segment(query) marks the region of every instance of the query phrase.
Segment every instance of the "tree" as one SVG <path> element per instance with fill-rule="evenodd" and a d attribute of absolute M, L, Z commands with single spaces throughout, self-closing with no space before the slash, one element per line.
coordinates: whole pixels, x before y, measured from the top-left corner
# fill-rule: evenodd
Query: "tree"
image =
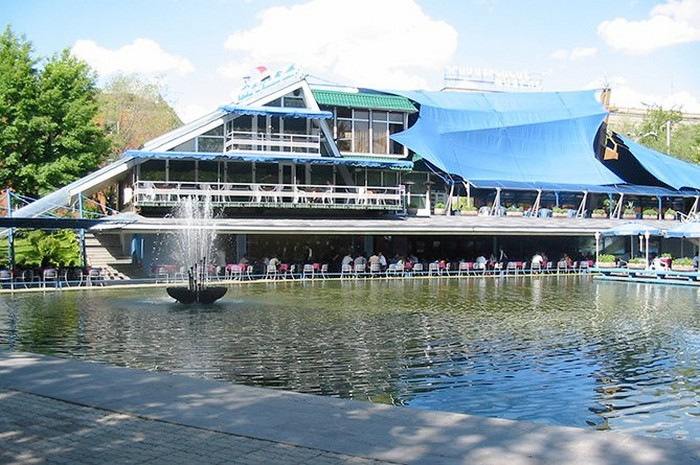
<path fill-rule="evenodd" d="M 16 37 L 8 26 L 0 37 L 0 186 L 22 191 L 36 184 L 34 178 L 23 176 L 23 167 L 28 157 L 36 151 L 33 137 L 36 132 L 36 123 L 33 118 L 37 111 L 36 104 L 37 81 L 36 60 L 32 58 L 32 46 L 24 37 Z"/>
<path fill-rule="evenodd" d="M 38 65 L 40 61 L 33 58 L 31 45 L 26 39 L 15 36 L 8 26 L 0 37 L 0 142 L 0 186 L 6 186 L 29 196 L 45 195 L 95 170 L 106 156 L 109 145 L 103 132 L 94 122 L 97 111 L 96 98 L 96 76 L 86 63 L 71 56 L 67 49 L 48 60 L 42 70 Z"/>
<path fill-rule="evenodd" d="M 164 90 L 160 85 L 154 82 L 149 82 L 136 75 L 118 75 L 110 80 L 104 87 L 98 97 L 100 108 L 98 119 L 104 127 L 111 143 L 110 152 L 110 158 L 118 158 L 125 150 L 137 148 L 146 142 L 181 125 L 181 121 L 174 110 L 165 100 L 163 96 Z"/>
<path fill-rule="evenodd" d="M 677 109 L 664 110 L 662 106 L 653 106 L 648 109 L 644 120 L 637 129 L 638 141 L 644 145 L 657 151 L 688 161 L 696 163 L 700 162 L 700 125 L 683 124 L 683 113 Z"/>

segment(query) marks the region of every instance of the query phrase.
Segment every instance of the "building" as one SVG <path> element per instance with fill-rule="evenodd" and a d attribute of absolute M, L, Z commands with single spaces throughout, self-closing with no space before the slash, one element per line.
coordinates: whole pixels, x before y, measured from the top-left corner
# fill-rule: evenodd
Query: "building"
<path fill-rule="evenodd" d="M 156 264 L 177 262 L 177 247 L 168 238 L 189 225 L 172 210 L 186 198 L 210 208 L 214 215 L 199 226 L 217 231 L 210 257 L 222 266 L 248 257 L 258 259 L 279 254 L 289 261 L 305 262 L 309 247 L 317 260 L 337 264 L 346 251 L 369 253 L 379 250 L 390 256 L 414 253 L 429 261 L 436 258 L 456 259 L 490 253 L 503 243 L 517 256 L 527 257 L 537 250 L 583 253 L 590 250 L 594 234 L 633 209 L 635 215 L 655 209 L 657 222 L 669 208 L 690 216 L 697 212 L 700 189 L 700 168 L 646 149 L 623 136 L 606 132 L 607 111 L 594 91 L 544 93 L 387 91 L 312 85 L 294 66 L 247 82 L 235 102 L 224 105 L 204 117 L 146 143 L 142 148 L 125 152 L 120 160 L 13 213 L 15 227 L 22 218 L 40 217 L 58 206 L 71 205 L 110 186 L 115 193 L 115 214 L 95 223 L 91 230 L 99 236 L 118 237 L 123 252 L 148 271 Z M 604 219 L 591 218 L 602 207 L 607 207 Z"/>

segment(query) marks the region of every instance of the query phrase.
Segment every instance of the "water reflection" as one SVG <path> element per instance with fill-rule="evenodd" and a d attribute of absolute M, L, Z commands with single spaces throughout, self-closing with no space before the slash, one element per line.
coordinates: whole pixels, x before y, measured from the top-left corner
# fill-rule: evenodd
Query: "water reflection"
<path fill-rule="evenodd" d="M 358 281 L 257 284 L 231 287 L 225 299 L 210 306 L 185 306 L 174 303 L 160 290 L 129 291 L 104 290 L 10 296 L 0 300 L 0 347 L 4 348 L 87 359 L 152 370 L 161 370 L 268 387 L 465 413 L 678 438 L 700 438 L 699 413 L 700 294 L 697 289 L 599 282 L 569 276 L 508 279 Z"/>

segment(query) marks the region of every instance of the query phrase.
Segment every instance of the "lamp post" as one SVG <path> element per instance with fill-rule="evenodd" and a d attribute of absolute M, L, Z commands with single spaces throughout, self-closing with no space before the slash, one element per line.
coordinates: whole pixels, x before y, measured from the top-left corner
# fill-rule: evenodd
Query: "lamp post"
<path fill-rule="evenodd" d="M 649 266 L 649 242 L 650 234 L 648 230 L 646 231 L 645 231 L 644 235 L 646 243 L 646 257 L 647 269 Z"/>
<path fill-rule="evenodd" d="M 595 252 L 596 261 L 595 265 L 596 267 L 598 266 L 599 254 L 599 244 L 601 233 L 598 231 L 596 231 L 595 234 L 596 247 Z"/>

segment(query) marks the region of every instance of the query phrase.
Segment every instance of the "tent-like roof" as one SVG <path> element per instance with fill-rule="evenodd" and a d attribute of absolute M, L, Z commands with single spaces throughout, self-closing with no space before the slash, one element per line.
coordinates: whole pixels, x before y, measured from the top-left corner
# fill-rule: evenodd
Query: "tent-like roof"
<path fill-rule="evenodd" d="M 594 149 L 594 139 L 607 113 L 595 96 L 595 91 L 539 93 L 501 93 L 398 91 L 397 94 L 403 95 L 420 104 L 419 118 L 411 128 L 392 137 L 444 172 L 462 177 L 476 185 L 496 182 L 538 186 L 564 185 L 581 190 L 599 186 L 625 183 L 596 159 Z"/>
<path fill-rule="evenodd" d="M 669 187 L 678 190 L 695 191 L 700 190 L 700 166 L 655 151 L 615 132 L 612 139 L 617 143 L 618 160 L 605 160 L 604 163 L 616 172 L 628 182 L 638 184 L 652 184 Z"/>

